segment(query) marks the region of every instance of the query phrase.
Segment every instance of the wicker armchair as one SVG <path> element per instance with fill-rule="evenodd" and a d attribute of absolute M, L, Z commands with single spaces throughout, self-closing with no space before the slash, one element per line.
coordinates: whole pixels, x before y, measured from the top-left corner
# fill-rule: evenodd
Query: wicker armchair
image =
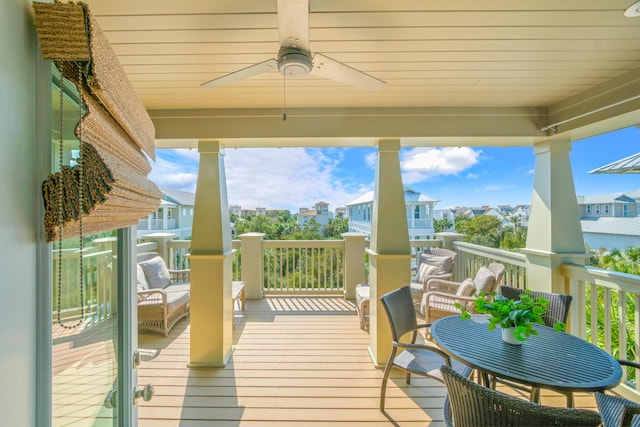
<path fill-rule="evenodd" d="M 590 410 L 567 408 L 549 407 L 522 400 L 482 386 L 460 375 L 448 366 L 444 365 L 440 368 L 448 393 L 443 407 L 445 425 L 449 427 L 508 426 L 601 426 L 601 418 L 599 414 Z"/>
<path fill-rule="evenodd" d="M 391 370 L 394 367 L 406 372 L 406 383 L 410 384 L 411 374 L 427 377 L 442 381 L 442 377 L 439 367 L 444 363 L 448 366 L 452 365 L 450 357 L 435 345 L 426 344 L 415 344 L 419 328 L 425 328 L 431 326 L 427 324 L 418 325 L 409 285 L 390 292 L 380 297 L 381 302 L 390 324 L 392 335 L 392 348 L 384 372 L 381 389 L 380 406 L 380 411 L 384 411 L 386 386 Z M 470 375 L 473 369 L 453 360 L 453 366 L 464 375 Z M 399 342 L 402 338 L 411 332 L 411 339 L 410 343 Z"/>
<path fill-rule="evenodd" d="M 425 291 L 427 293 L 428 283 L 431 279 L 453 280 L 453 274 L 457 253 L 448 249 L 440 248 L 426 248 L 420 255 L 418 264 L 415 270 L 415 275 L 410 285 L 413 298 L 419 303 Z"/>
<path fill-rule="evenodd" d="M 138 326 L 139 330 L 143 330 L 162 333 L 166 336 L 177 321 L 189 314 L 190 291 L 189 276 L 189 270 L 169 270 L 161 257 L 156 252 L 146 252 L 137 255 L 137 298 Z"/>
<path fill-rule="evenodd" d="M 602 418 L 603 427 L 640 427 L 640 403 L 630 401 L 622 397 L 606 394 L 602 392 L 595 392 L 596 402 Z M 640 369 L 640 363 L 619 359 L 618 361 L 623 367 L 627 366 L 633 368 Z"/>
<path fill-rule="evenodd" d="M 442 317 L 458 314 L 462 311 L 455 307 L 456 302 L 465 305 L 469 311 L 473 311 L 473 302 L 477 299 L 475 295 L 481 292 L 489 293 L 494 291 L 502 279 L 505 269 L 504 264 L 492 263 L 485 267 L 481 267 L 478 271 L 473 279 L 469 278 L 461 282 L 457 282 L 438 279 L 432 279 L 428 281 L 428 291 L 423 295 L 420 307 L 420 312 L 424 315 L 426 322 L 432 322 Z"/>

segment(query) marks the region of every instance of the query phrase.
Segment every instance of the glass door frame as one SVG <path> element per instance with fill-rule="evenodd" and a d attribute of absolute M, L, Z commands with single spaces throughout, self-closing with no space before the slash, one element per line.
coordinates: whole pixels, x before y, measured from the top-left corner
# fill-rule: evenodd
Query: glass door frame
<path fill-rule="evenodd" d="M 134 366 L 134 355 L 138 346 L 136 291 L 135 283 L 136 241 L 136 227 L 117 229 L 117 261 L 118 341 L 117 361 L 118 367 L 117 419 L 119 426 L 137 427 L 137 406 L 133 401 L 137 379 L 137 370 Z M 53 262 L 52 245 L 45 242 L 44 217 L 44 208 L 40 189 L 34 189 L 37 271 L 36 313 L 37 337 L 35 400 L 35 410 L 36 426 L 51 426 L 53 414 L 52 407 L 53 377 L 52 356 L 52 298 L 53 281 L 52 268 Z M 40 148 L 34 162 L 34 174 L 38 183 L 43 182 L 52 171 L 53 146 L 51 138 L 52 122 L 52 62 L 43 60 L 39 52 L 36 56 L 36 113 L 34 117 L 37 143 Z"/>

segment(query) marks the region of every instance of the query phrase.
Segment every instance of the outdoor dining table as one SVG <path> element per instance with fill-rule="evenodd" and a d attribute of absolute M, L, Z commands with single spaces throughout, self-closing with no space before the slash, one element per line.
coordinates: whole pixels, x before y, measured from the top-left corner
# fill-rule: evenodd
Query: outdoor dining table
<path fill-rule="evenodd" d="M 612 356 L 598 347 L 576 336 L 542 325 L 534 325 L 539 335 L 531 337 L 520 345 L 509 344 L 502 341 L 500 326 L 493 330 L 488 330 L 488 315 L 472 315 L 472 319 L 464 320 L 458 315 L 445 317 L 435 321 L 430 328 L 432 339 L 441 349 L 452 357 L 484 374 L 508 380 L 533 387 L 549 389 L 561 392 L 590 392 L 601 391 L 612 388 L 620 383 L 622 376 L 622 368 Z"/>

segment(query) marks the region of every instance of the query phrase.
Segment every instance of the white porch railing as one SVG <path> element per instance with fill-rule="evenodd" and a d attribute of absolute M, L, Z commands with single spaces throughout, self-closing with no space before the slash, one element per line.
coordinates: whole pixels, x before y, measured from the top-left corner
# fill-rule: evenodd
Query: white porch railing
<path fill-rule="evenodd" d="M 467 243 L 460 241 L 455 241 L 453 246 L 458 255 L 456 259 L 454 278 L 460 281 L 468 277 L 474 277 L 479 268 L 493 262 L 505 265 L 505 272 L 501 284 L 519 288 L 526 288 L 526 258 L 524 254 Z"/>
<path fill-rule="evenodd" d="M 560 268 L 560 273 L 565 277 L 570 293 L 573 297 L 570 314 L 569 331 L 573 334 L 587 340 L 600 347 L 617 358 L 637 360 L 640 353 L 640 276 L 636 276 L 593 267 L 569 264 L 563 264 Z M 624 386 L 620 393 L 633 393 L 636 400 L 640 396 L 639 369 L 634 372 L 630 369 L 625 371 Z M 634 381 L 628 381 L 629 376 Z"/>
<path fill-rule="evenodd" d="M 305 292 L 344 292 L 344 240 L 299 241 L 301 240 L 288 241 L 262 241 L 264 260 L 263 290 L 268 293 Z"/>
<path fill-rule="evenodd" d="M 83 276 L 82 301 L 80 301 L 80 278 L 78 273 L 80 260 L 78 248 L 76 248 L 63 250 L 61 261 L 57 251 L 54 251 L 52 258 L 53 264 L 53 287 L 54 291 L 53 306 L 53 313 L 54 321 L 58 321 L 58 313 L 62 322 L 67 323 L 74 323 L 80 316 L 82 310 L 84 314 L 84 327 L 89 327 L 111 317 L 112 311 L 116 309 L 116 296 L 109 292 L 112 288 L 111 283 L 116 278 L 112 270 L 113 254 L 111 250 L 99 251 L 95 248 L 87 248 L 82 256 Z M 63 288 L 58 299 L 58 285 Z"/>

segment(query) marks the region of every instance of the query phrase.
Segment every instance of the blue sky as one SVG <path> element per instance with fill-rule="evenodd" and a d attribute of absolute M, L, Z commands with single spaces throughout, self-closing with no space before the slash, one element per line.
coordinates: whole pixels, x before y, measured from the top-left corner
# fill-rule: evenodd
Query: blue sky
<path fill-rule="evenodd" d="M 250 208 L 258 206 L 289 209 L 294 214 L 301 207 L 311 207 L 318 201 L 329 202 L 331 210 L 344 205 L 373 188 L 376 149 L 369 148 L 325 149 L 283 148 L 279 149 L 256 148 L 252 149 L 229 149 L 224 152 L 229 204 Z M 453 147 L 449 148 L 405 148 L 400 153 L 403 182 L 418 191 L 440 201 L 435 207 L 530 204 L 535 157 L 531 147 Z M 640 189 L 640 174 L 617 175 L 588 174 L 588 171 L 636 153 L 640 151 L 640 129 L 633 127 L 575 142 L 570 153 L 577 195 L 598 195 Z M 160 187 L 195 192 L 198 163 L 198 150 L 176 150 L 158 149 L 150 178 Z"/>

